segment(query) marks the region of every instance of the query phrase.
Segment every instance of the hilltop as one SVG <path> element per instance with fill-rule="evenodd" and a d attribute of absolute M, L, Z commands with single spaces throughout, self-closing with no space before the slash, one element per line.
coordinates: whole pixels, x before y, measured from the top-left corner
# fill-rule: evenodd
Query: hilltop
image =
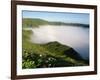
<path fill-rule="evenodd" d="M 79 26 L 84 27 L 88 28 L 89 26 L 89 24 L 85 24 L 77 23 L 69 23 L 65 22 L 67 23 L 63 22 L 51 21 L 49 21 L 37 18 L 23 18 L 22 22 L 23 20 L 22 24 L 23 22 L 23 27 L 37 27 L 41 25 L 65 25 L 69 26 L 68 25 L 72 26 L 76 26 L 79 27 L 77 26 L 81 27 Z"/>

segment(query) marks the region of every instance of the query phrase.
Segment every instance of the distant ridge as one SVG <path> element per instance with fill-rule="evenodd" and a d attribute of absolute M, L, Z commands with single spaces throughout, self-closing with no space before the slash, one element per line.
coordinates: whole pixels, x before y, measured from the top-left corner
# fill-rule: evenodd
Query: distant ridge
<path fill-rule="evenodd" d="M 23 18 L 22 22 L 23 20 L 23 27 L 37 27 L 41 25 L 65 25 L 76 26 L 88 28 L 89 26 L 89 24 L 75 23 L 69 23 L 65 22 L 67 23 L 63 22 L 51 21 L 49 21 L 37 18 Z"/>

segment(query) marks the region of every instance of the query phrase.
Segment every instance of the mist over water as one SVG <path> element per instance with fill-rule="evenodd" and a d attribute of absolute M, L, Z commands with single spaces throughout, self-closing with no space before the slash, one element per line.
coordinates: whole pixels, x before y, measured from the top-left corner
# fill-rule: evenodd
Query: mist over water
<path fill-rule="evenodd" d="M 60 26 L 50 25 L 46 25 L 44 26 L 40 26 L 36 28 L 30 29 L 33 31 L 33 35 L 31 35 L 31 41 L 34 43 L 38 43 L 42 44 L 54 41 L 57 41 L 65 45 L 67 45 L 73 48 L 85 59 L 89 59 L 89 28 L 85 28 L 77 26 Z"/>

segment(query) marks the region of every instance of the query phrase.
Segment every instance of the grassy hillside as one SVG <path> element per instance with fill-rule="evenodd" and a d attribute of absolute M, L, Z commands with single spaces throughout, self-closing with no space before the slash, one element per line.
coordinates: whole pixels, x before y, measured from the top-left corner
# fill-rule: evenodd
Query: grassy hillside
<path fill-rule="evenodd" d="M 40 25 L 44 25 L 48 24 L 48 21 L 43 20 L 41 19 L 35 18 L 33 19 L 29 18 L 25 18 L 21 21 L 23 21 L 22 24 L 23 22 L 23 27 L 38 27 Z"/>
<path fill-rule="evenodd" d="M 37 27 L 41 25 L 64 25 L 77 26 L 85 27 L 89 27 L 89 25 L 88 24 L 74 23 L 69 23 L 65 22 L 67 23 L 63 22 L 59 22 L 53 21 L 54 22 L 43 20 L 44 19 L 32 18 L 23 18 L 22 22 L 23 20 L 23 27 Z"/>
<path fill-rule="evenodd" d="M 23 45 L 22 61 L 23 59 L 22 63 L 22 67 L 23 69 L 30 68 L 37 68 L 52 67 L 61 67 L 76 66 L 84 66 L 89 64 L 83 59 L 82 58 L 74 49 L 68 46 L 62 44 L 56 41 L 47 43 L 45 44 L 38 44 L 32 43 L 28 40 L 30 40 L 30 36 L 32 33 L 32 31 L 30 30 L 23 30 L 22 32 L 23 36 L 22 47 Z"/>

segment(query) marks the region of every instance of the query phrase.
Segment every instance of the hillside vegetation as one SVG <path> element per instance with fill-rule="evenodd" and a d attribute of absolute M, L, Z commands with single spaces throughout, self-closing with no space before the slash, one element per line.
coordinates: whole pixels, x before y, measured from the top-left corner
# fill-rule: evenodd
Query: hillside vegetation
<path fill-rule="evenodd" d="M 44 25 L 48 24 L 48 21 L 36 18 L 33 19 L 29 18 L 23 18 L 22 22 L 23 20 L 22 24 L 23 22 L 23 27 L 38 27 L 40 25 Z"/>
<path fill-rule="evenodd" d="M 23 38 L 22 43 L 22 67 L 23 69 L 38 68 L 56 67 L 61 67 L 76 66 L 84 66 L 89 65 L 88 61 L 84 60 L 74 49 L 68 46 L 62 44 L 56 41 L 43 44 L 39 44 L 33 43 L 30 42 L 30 36 L 32 33 L 32 31 L 30 30 L 23 30 L 22 33 L 23 37 L 22 35 Z"/>

